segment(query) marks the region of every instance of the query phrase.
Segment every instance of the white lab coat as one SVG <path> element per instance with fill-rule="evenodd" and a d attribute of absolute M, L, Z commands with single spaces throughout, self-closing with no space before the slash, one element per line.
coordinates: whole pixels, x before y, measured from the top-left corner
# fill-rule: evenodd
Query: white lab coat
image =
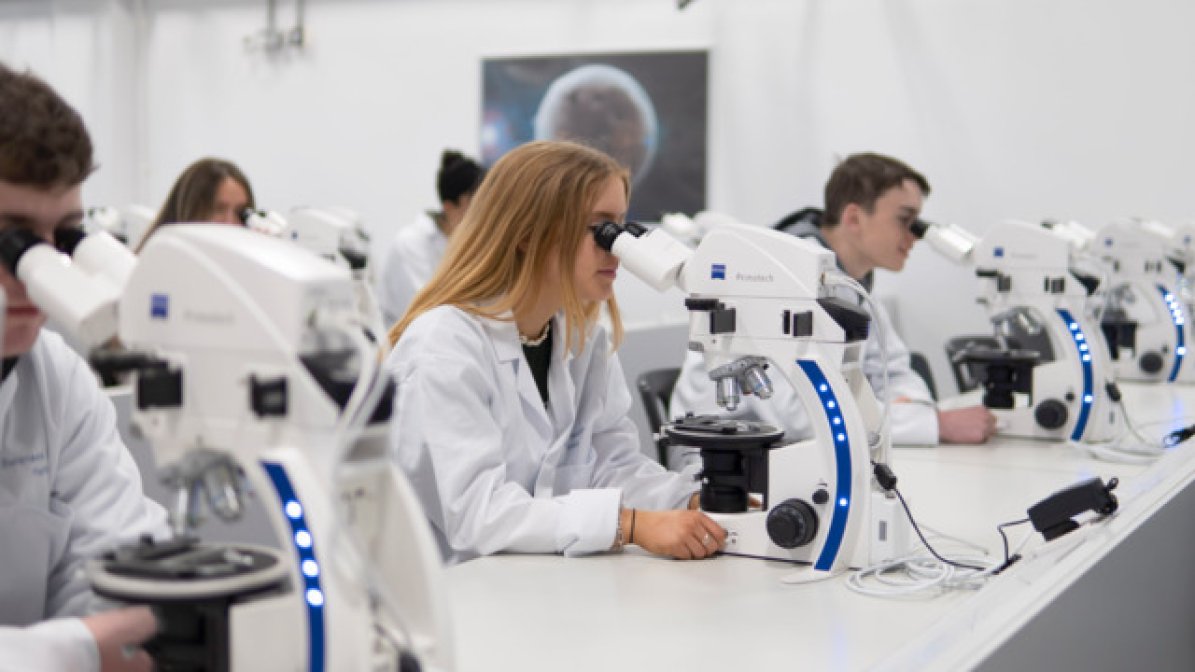
<path fill-rule="evenodd" d="M 436 224 L 431 213 L 421 213 L 411 224 L 399 230 L 384 256 L 378 279 L 377 300 L 387 327 L 391 326 L 401 319 L 414 296 L 429 280 L 443 257 L 448 241 L 447 237 Z"/>
<path fill-rule="evenodd" d="M 499 552 L 584 554 L 605 551 L 614 544 L 620 506 L 647 509 L 683 508 L 699 486 L 691 476 L 668 472 L 641 452 L 637 430 L 628 416 L 631 400 L 617 356 L 612 353 L 605 328 L 595 327 L 583 351 L 575 356 L 566 348 L 562 316 L 553 317 L 553 350 L 548 382 L 550 403 L 545 408 L 523 353 L 514 322 L 478 318 L 454 307 L 442 306 L 421 315 L 408 328 L 386 362 L 398 384 L 391 434 L 393 456 L 415 487 L 446 561 L 452 563 Z"/>
<path fill-rule="evenodd" d="M 85 626 L 75 618 L 101 609 L 105 603 L 92 593 L 81 569 L 85 560 L 120 541 L 148 533 L 160 536 L 166 532 L 165 511 L 142 494 L 140 474 L 117 433 L 114 410 L 85 363 L 55 334 L 44 328 L 31 351 L 21 356 L 15 368 L 0 387 L 0 657 L 0 670 L 96 670 L 99 664 L 97 648 Z"/>
<path fill-rule="evenodd" d="M 904 397 L 908 401 L 890 404 L 889 418 L 892 443 L 906 445 L 936 445 L 939 440 L 937 410 L 925 381 L 911 367 L 908 349 L 893 327 L 885 309 L 878 301 L 874 301 L 878 314 L 873 316 L 864 350 L 863 371 L 880 402 Z M 785 441 L 803 440 L 813 436 L 809 420 L 795 390 L 788 381 L 775 372 L 770 376 L 775 391 L 768 401 L 744 395 L 737 410 L 729 414 L 715 403 L 716 391 L 699 353 L 688 352 L 669 403 L 670 416 L 679 417 L 687 413 L 720 415 L 759 421 L 786 430 Z M 668 454 L 669 468 L 680 470 L 701 461 L 695 450 L 671 447 Z M 886 347 L 889 384 L 885 389 L 883 380 L 884 360 L 878 344 L 882 334 Z M 825 244 L 812 226 L 798 228 L 819 242 Z M 846 289 L 839 295 L 855 302 L 860 299 Z"/>

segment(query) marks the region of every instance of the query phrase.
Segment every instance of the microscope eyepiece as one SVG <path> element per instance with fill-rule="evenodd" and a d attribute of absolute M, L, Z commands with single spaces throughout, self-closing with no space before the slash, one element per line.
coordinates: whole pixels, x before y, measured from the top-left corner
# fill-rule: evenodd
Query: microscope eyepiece
<path fill-rule="evenodd" d="M 80 243 L 87 235 L 81 227 L 75 226 L 71 227 L 62 227 L 54 229 L 54 245 L 60 251 L 69 256 L 73 254 Z"/>
<path fill-rule="evenodd" d="M 625 232 L 627 229 L 613 221 L 607 220 L 590 227 L 598 246 L 607 251 L 612 251 L 613 245 L 618 236 Z"/>
<path fill-rule="evenodd" d="M 17 267 L 20 260 L 28 249 L 46 242 L 28 229 L 20 228 L 8 228 L 0 232 L 0 262 L 15 276 L 17 272 Z"/>
<path fill-rule="evenodd" d="M 627 221 L 623 227 L 625 231 L 637 237 L 641 236 L 647 232 L 647 228 L 638 222 L 632 221 Z"/>
<path fill-rule="evenodd" d="M 910 232 L 919 239 L 923 239 L 932 224 L 924 219 L 915 219 L 910 226 Z"/>

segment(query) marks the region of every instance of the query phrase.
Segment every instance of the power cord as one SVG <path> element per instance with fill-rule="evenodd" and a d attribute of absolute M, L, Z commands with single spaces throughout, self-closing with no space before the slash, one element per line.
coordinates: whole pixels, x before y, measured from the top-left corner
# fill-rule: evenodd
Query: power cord
<path fill-rule="evenodd" d="M 1031 522 L 1029 517 L 1021 519 L 1007 522 L 997 525 L 997 529 L 1002 539 L 1004 558 L 1003 563 L 993 570 L 991 574 L 999 574 L 1014 563 L 1021 559 L 1020 550 L 1024 545 L 1032 534 L 1028 535 L 1019 546 L 1016 552 L 1010 555 L 1008 538 L 1004 528 L 1023 524 Z"/>
<path fill-rule="evenodd" d="M 930 545 L 915 520 L 903 496 L 896 487 L 896 477 L 888 465 L 873 463 L 873 473 L 880 487 L 896 494 L 913 528 L 932 557 L 914 555 L 898 558 L 859 570 L 848 577 L 847 585 L 853 591 L 872 596 L 886 597 L 907 596 L 932 588 L 957 589 L 976 589 L 990 577 L 999 574 L 1022 558 L 1021 552 L 1038 531 L 1049 542 L 1094 522 L 1077 523 L 1072 516 L 1093 511 L 1103 518 L 1114 514 L 1118 507 L 1118 500 L 1112 493 L 1120 481 L 1115 477 L 1105 483 L 1097 476 L 1059 490 L 1028 508 L 1028 517 L 998 524 L 996 528 L 1002 539 L 1004 560 L 998 565 L 980 566 L 986 560 L 980 557 L 975 564 L 945 558 Z M 1011 552 L 1006 528 L 1032 522 L 1032 527 Z"/>
<path fill-rule="evenodd" d="M 940 562 L 962 569 L 967 569 L 984 572 L 987 568 L 965 563 L 953 561 L 944 557 L 937 552 L 928 541 L 917 524 L 901 492 L 893 486 L 892 490 L 898 498 L 914 530 L 927 550 Z"/>
<path fill-rule="evenodd" d="M 935 539 L 940 538 L 944 540 L 975 551 L 982 555 L 989 555 L 988 550 L 983 546 L 955 536 L 947 534 L 932 527 L 922 522 L 921 527 L 927 534 L 927 538 Z"/>
<path fill-rule="evenodd" d="M 932 557 L 916 554 L 898 558 L 856 571 L 848 577 L 847 584 L 852 591 L 875 597 L 899 597 L 912 595 L 936 588 L 947 589 L 974 589 L 979 587 L 985 578 L 996 570 L 999 566 L 987 566 L 984 557 L 961 556 L 957 559 L 948 559 L 938 552 L 929 542 L 916 521 L 903 495 L 896 486 L 897 478 L 887 464 L 872 462 L 874 475 L 881 488 L 896 495 L 909 521 L 920 540 Z"/>
<path fill-rule="evenodd" d="M 1195 424 L 1193 424 L 1181 429 L 1172 431 L 1163 438 L 1162 443 L 1168 447 L 1174 447 L 1186 441 L 1195 435 Z"/>
<path fill-rule="evenodd" d="M 951 565 L 944 564 L 926 556 L 908 556 L 853 572 L 847 579 L 847 587 L 854 592 L 873 597 L 911 597 L 935 588 L 945 590 L 969 589 L 973 590 L 982 586 L 986 577 L 985 573 L 959 569 Z"/>

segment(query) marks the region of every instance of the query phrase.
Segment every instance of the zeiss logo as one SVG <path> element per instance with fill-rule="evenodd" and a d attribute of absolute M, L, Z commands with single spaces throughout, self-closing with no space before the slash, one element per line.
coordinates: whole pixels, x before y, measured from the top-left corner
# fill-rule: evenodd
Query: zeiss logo
<path fill-rule="evenodd" d="M 725 264 L 712 264 L 711 269 L 711 279 L 715 279 L 724 280 L 726 276 L 726 268 Z"/>
<path fill-rule="evenodd" d="M 151 319 L 167 319 L 169 315 L 169 299 L 168 295 L 162 294 L 151 294 Z"/>
<path fill-rule="evenodd" d="M 994 250 L 994 257 L 1000 258 L 1004 256 L 1004 247 L 995 247 Z"/>

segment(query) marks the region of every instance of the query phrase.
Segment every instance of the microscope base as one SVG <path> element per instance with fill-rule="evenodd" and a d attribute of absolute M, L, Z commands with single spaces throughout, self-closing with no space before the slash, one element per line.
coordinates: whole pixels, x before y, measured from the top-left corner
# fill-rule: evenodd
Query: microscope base
<path fill-rule="evenodd" d="M 911 524 L 898 499 L 878 490 L 870 492 L 864 512 L 867 525 L 862 528 L 864 537 L 856 540 L 844 539 L 843 544 L 848 551 L 853 546 L 849 568 L 858 569 L 909 555 L 916 549 L 916 537 Z M 821 552 L 820 544 L 808 544 L 789 549 L 778 546 L 769 536 L 767 529 L 768 511 L 750 511 L 745 513 L 727 514 L 709 513 L 710 517 L 727 531 L 726 554 L 762 559 L 803 563 L 811 566 L 785 578 L 785 583 L 804 583 L 832 577 L 840 572 L 819 570 L 812 566 L 814 560 Z"/>
<path fill-rule="evenodd" d="M 1034 407 L 1024 406 L 1013 408 L 988 408 L 996 418 L 996 435 L 1001 436 L 1049 441 L 1065 441 L 1071 438 L 1075 423 L 1073 419 L 1079 413 L 1077 403 L 1070 403 L 1066 408 L 1071 420 L 1054 429 L 1048 429 L 1038 424 Z M 1113 440 L 1121 435 L 1124 430 L 1122 415 L 1115 407 L 1110 407 L 1106 401 L 1101 400 L 1092 411 L 1086 425 L 1081 442 L 1101 442 Z M 951 407 L 961 408 L 966 406 L 983 404 L 983 390 L 971 390 L 952 400 Z"/>
<path fill-rule="evenodd" d="M 259 546 L 202 544 L 188 538 L 156 544 L 146 542 L 121 548 L 90 561 L 86 571 L 96 593 L 109 598 L 153 607 L 160 625 L 159 632 L 144 645 L 158 668 L 175 672 L 229 672 L 240 667 L 235 664 L 233 650 L 239 643 L 265 649 L 260 642 L 239 642 L 234 625 L 238 611 L 250 605 L 265 604 L 285 608 L 291 600 L 287 594 L 288 567 L 277 550 Z M 286 621 L 282 613 L 265 622 L 276 624 Z"/>

